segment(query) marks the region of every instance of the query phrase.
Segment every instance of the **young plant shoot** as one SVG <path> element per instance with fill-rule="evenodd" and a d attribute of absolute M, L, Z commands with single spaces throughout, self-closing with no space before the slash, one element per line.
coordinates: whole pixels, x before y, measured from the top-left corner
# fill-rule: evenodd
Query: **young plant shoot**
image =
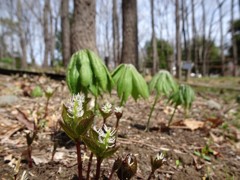
<path fill-rule="evenodd" d="M 151 156 L 151 169 L 152 169 L 150 174 L 148 178 L 148 180 L 150 180 L 156 170 L 160 168 L 164 163 L 165 162 L 166 162 L 165 154 L 161 152 L 160 152 L 154 157 Z"/>
<path fill-rule="evenodd" d="M 73 95 L 69 102 L 65 105 L 66 104 L 63 105 L 62 116 L 63 121 L 59 121 L 60 124 L 62 128 L 69 137 L 76 143 L 77 153 L 78 169 L 79 179 L 83 179 L 82 174 L 82 166 L 81 153 L 81 149 L 80 142 L 82 138 L 87 132 L 89 130 L 93 123 L 94 118 L 94 114 L 92 110 L 88 110 L 87 101 L 85 101 L 85 96 L 82 94 L 76 94 L 78 95 Z"/>
<path fill-rule="evenodd" d="M 182 84 L 183 85 L 180 85 L 177 91 L 172 94 L 169 98 L 169 101 L 171 105 L 174 105 L 174 110 L 172 115 L 168 123 L 168 127 L 170 126 L 172 121 L 177 108 L 177 106 L 181 105 L 184 109 L 185 111 L 185 115 L 187 114 L 189 109 L 190 109 L 195 98 L 195 95 L 193 90 L 190 86 Z"/>
<path fill-rule="evenodd" d="M 150 112 L 147 123 L 145 131 L 149 131 L 149 126 L 151 117 L 156 104 L 159 98 L 159 97 L 163 96 L 163 95 L 168 97 L 172 92 L 176 91 L 177 87 L 177 85 L 174 79 L 170 73 L 168 71 L 164 70 L 160 70 L 152 79 L 149 85 L 149 89 L 150 93 L 154 91 L 156 92 L 155 99 Z"/>
<path fill-rule="evenodd" d="M 89 136 L 86 136 L 82 137 L 83 142 L 84 142 L 91 151 L 93 153 L 94 153 L 97 158 L 97 166 L 95 179 L 98 180 L 100 177 L 100 169 L 102 161 L 106 158 L 109 157 L 115 153 L 118 149 L 118 147 L 116 147 L 116 129 L 113 129 L 109 128 L 104 124 L 102 128 L 98 129 L 95 127 L 89 130 Z"/>
<path fill-rule="evenodd" d="M 144 79 L 141 75 L 132 64 L 121 64 L 116 68 L 112 74 L 113 79 L 115 83 L 117 86 L 117 90 L 118 96 L 121 100 L 120 106 L 123 106 L 126 102 L 128 99 L 128 98 L 130 95 L 136 100 L 141 97 L 145 99 L 148 98 L 149 94 L 147 85 Z"/>

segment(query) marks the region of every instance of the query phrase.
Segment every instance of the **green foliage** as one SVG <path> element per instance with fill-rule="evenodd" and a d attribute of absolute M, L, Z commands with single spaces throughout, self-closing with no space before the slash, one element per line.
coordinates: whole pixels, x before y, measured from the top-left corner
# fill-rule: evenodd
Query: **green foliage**
<path fill-rule="evenodd" d="M 169 58 L 173 55 L 173 51 L 174 51 L 172 46 L 168 41 L 161 39 L 157 39 L 157 48 L 159 64 L 159 68 L 163 69 L 167 69 L 167 62 Z M 148 42 L 146 42 L 145 47 L 147 54 L 146 62 L 146 66 L 150 68 L 151 66 L 152 68 L 152 58 L 153 60 L 152 53 L 152 42 L 150 41 Z"/>
<path fill-rule="evenodd" d="M 15 60 L 9 57 L 4 57 L 0 59 L 0 62 L 8 64 L 10 64 L 14 63 Z"/>
<path fill-rule="evenodd" d="M 181 105 L 186 110 L 190 109 L 195 98 L 195 95 L 193 90 L 190 86 L 182 84 L 183 85 L 180 85 L 177 91 L 172 94 L 169 98 L 169 100 L 170 104 L 176 106 L 174 107 Z"/>
<path fill-rule="evenodd" d="M 171 123 L 174 116 L 175 112 L 177 108 L 177 106 L 181 105 L 184 109 L 185 110 L 185 114 L 187 114 L 187 111 L 190 109 L 195 98 L 195 94 L 193 90 L 190 86 L 182 84 L 182 85 L 179 86 L 178 90 L 173 93 L 169 98 L 169 101 L 171 105 L 174 105 L 174 111 L 168 123 L 168 125 L 169 127 Z"/>
<path fill-rule="evenodd" d="M 83 141 L 91 151 L 92 152 L 96 155 L 97 158 L 104 159 L 113 155 L 118 149 L 119 148 L 114 145 L 115 144 L 116 132 L 112 133 L 111 131 L 104 129 L 107 132 L 104 134 L 102 134 L 97 131 L 93 129 L 90 129 L 89 134 L 89 136 L 83 136 L 82 139 Z M 114 139 L 114 142 L 110 141 L 110 139 Z M 101 137 L 104 136 L 106 137 Z"/>
<path fill-rule="evenodd" d="M 154 102 L 151 108 L 151 109 L 147 123 L 146 128 L 145 130 L 148 131 L 149 129 L 150 120 L 155 106 L 158 100 L 159 96 L 164 95 L 168 97 L 171 93 L 177 90 L 177 85 L 173 77 L 168 71 L 164 70 L 160 70 L 152 79 L 149 85 L 149 89 L 150 93 L 154 91 L 155 89 L 156 93 L 156 94 Z"/>
<path fill-rule="evenodd" d="M 113 79 L 115 83 L 117 86 L 117 92 L 120 99 L 121 97 L 121 105 L 123 105 L 127 100 L 130 95 L 136 100 L 140 97 L 147 98 L 149 97 L 148 87 L 144 79 L 141 75 L 132 64 L 121 64 L 116 68 L 112 74 Z"/>
<path fill-rule="evenodd" d="M 92 124 L 94 119 L 94 115 L 92 111 L 84 111 L 84 113 L 81 117 L 77 117 L 75 113 L 77 113 L 78 112 L 70 113 L 69 114 L 68 107 L 65 106 L 67 105 L 63 105 L 62 114 L 63 121 L 60 121 L 60 124 L 63 129 L 68 136 L 73 140 L 75 141 L 75 142 L 80 140 L 83 135 L 89 130 Z M 77 110 L 77 106 L 72 108 L 76 108 Z"/>
<path fill-rule="evenodd" d="M 160 70 L 152 79 L 149 85 L 149 91 L 151 92 L 155 90 L 157 93 L 157 95 L 162 95 L 169 96 L 170 93 L 177 90 L 177 86 L 176 82 L 173 77 L 168 71 L 164 70 Z"/>
<path fill-rule="evenodd" d="M 72 94 L 76 94 L 80 92 L 83 92 L 84 94 L 91 93 L 95 96 L 97 96 L 106 91 L 111 92 L 112 86 L 113 88 L 114 83 L 108 70 L 101 59 L 93 52 L 89 50 L 85 49 L 87 50 L 82 50 L 72 55 L 69 65 L 67 69 L 67 78 L 66 78 L 69 89 Z"/>
<path fill-rule="evenodd" d="M 36 86 L 31 92 L 31 97 L 35 97 L 33 98 L 38 97 L 42 97 L 43 95 L 43 91 L 41 87 L 40 86 Z"/>

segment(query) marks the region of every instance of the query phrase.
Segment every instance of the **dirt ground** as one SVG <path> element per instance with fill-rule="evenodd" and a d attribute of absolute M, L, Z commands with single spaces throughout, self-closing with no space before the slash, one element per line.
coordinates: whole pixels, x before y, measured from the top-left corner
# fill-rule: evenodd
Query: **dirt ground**
<path fill-rule="evenodd" d="M 151 171 L 150 160 L 150 156 L 154 156 L 160 151 L 166 153 L 166 163 L 159 169 L 155 173 L 152 179 L 173 179 L 178 180 L 185 179 L 240 179 L 240 156 L 239 105 L 235 102 L 235 98 L 238 92 L 230 92 L 196 89 L 197 96 L 192 108 L 187 117 L 185 117 L 183 109 L 179 108 L 176 113 L 173 124 L 170 129 L 165 127 L 171 115 L 173 108 L 167 105 L 163 97 L 157 104 L 150 123 L 151 127 L 150 132 L 144 131 L 151 105 L 154 99 L 154 95 L 147 100 L 140 100 L 136 102 L 130 99 L 124 108 L 124 113 L 120 123 L 117 143 L 120 147 L 116 154 L 112 157 L 103 161 L 102 167 L 102 179 L 107 179 L 111 170 L 114 161 L 118 156 L 123 157 L 130 153 L 136 156 L 138 163 L 137 174 L 131 179 L 146 179 Z M 18 177 L 19 180 L 22 173 L 26 170 L 29 179 L 77 179 L 76 150 L 74 144 L 60 129 L 57 122 L 61 119 L 61 104 L 66 101 L 69 96 L 69 92 L 64 82 L 51 80 L 43 76 L 39 77 L 24 76 L 24 77 L 0 75 L 0 96 L 5 96 L 12 95 L 16 96 L 15 101 L 0 105 L 0 179 L 12 179 L 14 176 L 14 166 L 16 159 L 21 158 L 20 171 Z M 25 137 L 29 131 L 26 127 L 26 119 L 33 121 L 45 113 L 46 96 L 34 98 L 29 96 L 31 91 L 36 85 L 40 85 L 44 89 L 49 86 L 56 89 L 53 98 L 50 99 L 48 111 L 47 115 L 44 119 L 45 125 L 38 134 L 37 140 L 33 142 L 32 149 L 32 156 L 34 163 L 33 168 L 28 168 L 26 153 L 27 145 Z M 84 176 L 86 172 L 90 152 L 86 150 L 82 152 L 84 169 Z M 106 99 L 117 106 L 119 102 L 114 91 L 111 96 L 106 95 L 102 101 L 106 101 Z M 108 126 L 114 126 L 116 120 L 113 114 L 107 121 Z M 96 160 L 94 157 L 91 175 L 92 179 L 95 174 L 95 166 Z M 54 143 L 57 147 L 53 160 L 52 155 Z M 95 124 L 102 121 L 97 115 Z M 208 146 L 208 151 L 203 152 Z M 113 179 L 118 179 L 115 174 Z"/>

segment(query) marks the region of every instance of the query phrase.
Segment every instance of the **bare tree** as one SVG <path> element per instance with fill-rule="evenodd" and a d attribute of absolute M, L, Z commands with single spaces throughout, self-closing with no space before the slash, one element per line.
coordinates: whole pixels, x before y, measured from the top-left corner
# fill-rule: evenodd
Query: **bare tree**
<path fill-rule="evenodd" d="M 69 0 L 62 0 L 61 3 L 61 28 L 62 35 L 61 33 L 62 41 L 62 50 L 63 64 L 65 67 L 67 66 L 71 55 L 70 38 L 70 29 L 69 14 Z"/>
<path fill-rule="evenodd" d="M 50 20 L 49 16 L 50 18 L 50 0 L 45 0 L 45 2 L 43 12 L 43 26 L 44 34 L 43 32 L 45 45 L 44 54 L 43 67 L 48 67 L 50 51 L 51 51 L 51 35 L 49 27 Z"/>
<path fill-rule="evenodd" d="M 225 70 L 224 66 L 225 62 L 224 49 L 223 34 L 223 20 L 222 7 L 225 1 L 226 0 L 219 1 L 221 0 L 217 0 L 219 12 L 219 17 L 220 17 L 219 21 L 220 25 L 220 39 L 221 55 L 221 64 L 222 74 L 224 77 L 224 70 Z"/>
<path fill-rule="evenodd" d="M 26 37 L 24 32 L 23 15 L 22 3 L 21 0 L 18 0 L 17 9 L 17 11 L 18 25 L 19 23 L 18 28 L 18 32 L 20 40 L 20 44 L 22 52 L 21 63 L 21 68 L 26 68 L 27 66 L 27 48 Z"/>
<path fill-rule="evenodd" d="M 205 2 L 204 0 L 201 1 L 202 13 L 202 32 L 203 30 L 202 39 L 202 43 L 199 54 L 200 54 L 200 60 L 202 63 L 202 70 L 203 76 L 206 76 L 207 74 L 207 67 L 206 50 L 207 52 L 206 47 L 206 17 Z"/>
<path fill-rule="evenodd" d="M 192 39 L 193 53 L 194 51 L 193 56 L 193 60 L 195 69 L 195 73 L 198 74 L 199 72 L 198 62 L 197 49 L 196 41 L 197 35 L 196 27 L 195 18 L 195 7 L 194 0 L 191 0 L 191 4 L 192 20 L 192 37 L 193 35 Z"/>
<path fill-rule="evenodd" d="M 155 28 L 154 13 L 154 1 L 152 0 L 150 0 L 151 8 L 151 19 L 152 35 L 152 56 L 153 60 L 152 58 L 153 63 L 152 72 L 153 75 L 157 72 L 159 67 L 157 47 L 157 41 L 155 33 Z"/>
<path fill-rule="evenodd" d="M 182 68 L 181 61 L 181 43 L 180 26 L 180 22 L 179 5 L 179 0 L 175 0 L 175 12 L 176 28 L 176 55 L 177 65 L 176 63 L 177 77 L 179 79 L 181 79 L 181 66 Z"/>
<path fill-rule="evenodd" d="M 95 23 L 96 9 L 95 11 L 96 5 L 96 1 L 94 0 L 74 0 L 74 9 L 73 20 L 71 28 L 71 52 L 73 53 L 77 51 L 82 49 L 86 49 L 86 48 L 91 50 L 97 52 L 96 43 L 96 32 Z"/>
<path fill-rule="evenodd" d="M 235 36 L 234 31 L 234 0 L 231 0 L 231 30 L 232 42 L 233 52 L 233 56 L 234 72 L 233 72 L 234 74 L 232 75 L 237 76 L 238 72 L 236 71 L 238 70 L 237 65 L 237 58 L 238 60 L 237 53 L 237 48 Z"/>
<path fill-rule="evenodd" d="M 136 66 L 137 69 L 139 67 L 138 60 L 138 39 L 137 20 L 137 1 L 135 0 L 122 0 L 122 4 L 123 24 L 123 38 L 122 53 L 121 62 L 124 63 L 130 63 Z"/>
<path fill-rule="evenodd" d="M 112 17 L 113 36 L 113 59 L 115 63 L 115 65 L 116 65 L 120 63 L 120 44 L 119 40 L 120 42 L 119 31 L 119 23 L 117 11 L 117 0 L 113 0 Z"/>

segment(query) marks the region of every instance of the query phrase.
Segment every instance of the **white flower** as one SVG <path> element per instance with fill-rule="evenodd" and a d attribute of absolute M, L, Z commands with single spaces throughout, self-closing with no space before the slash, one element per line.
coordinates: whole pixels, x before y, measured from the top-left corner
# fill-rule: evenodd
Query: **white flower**
<path fill-rule="evenodd" d="M 100 109 L 105 113 L 110 113 L 112 109 L 112 104 L 108 102 Z"/>
<path fill-rule="evenodd" d="M 117 113 L 122 113 L 123 111 L 123 107 L 121 106 L 117 106 L 116 108 L 115 106 L 114 112 Z"/>
<path fill-rule="evenodd" d="M 100 143 L 105 145 L 106 148 L 109 148 L 107 147 L 111 148 L 115 146 L 116 138 L 115 139 L 116 134 L 116 130 L 114 128 L 113 131 L 111 127 L 107 127 L 104 123 L 103 127 L 97 130 L 95 126 L 94 129 L 98 134 L 98 139 Z"/>
<path fill-rule="evenodd" d="M 83 104 L 85 100 L 85 96 L 83 94 L 79 94 L 79 92 L 77 95 L 73 95 L 69 101 L 66 106 L 67 108 L 68 113 L 69 113 L 74 116 L 78 118 L 83 116 L 84 112 L 83 108 Z"/>
<path fill-rule="evenodd" d="M 53 92 L 53 90 L 49 85 L 46 90 L 46 93 L 52 94 Z"/>
<path fill-rule="evenodd" d="M 158 162 L 158 160 L 162 160 L 162 162 L 166 161 L 164 153 L 159 152 L 156 156 L 155 158 Z"/>

